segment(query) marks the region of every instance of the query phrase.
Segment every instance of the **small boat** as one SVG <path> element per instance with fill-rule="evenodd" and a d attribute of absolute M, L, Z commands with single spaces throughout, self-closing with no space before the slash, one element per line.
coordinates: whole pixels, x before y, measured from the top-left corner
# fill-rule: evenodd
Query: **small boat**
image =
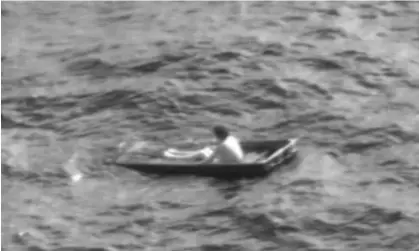
<path fill-rule="evenodd" d="M 152 154 L 148 153 L 144 155 L 141 152 L 140 155 L 149 157 L 147 161 L 115 161 L 113 164 L 144 173 L 163 175 L 186 175 L 201 176 L 219 178 L 255 178 L 265 176 L 287 164 L 291 160 L 296 157 L 297 153 L 296 144 L 299 139 L 294 138 L 290 139 L 261 141 L 246 141 L 240 142 L 245 153 L 245 159 L 244 163 L 236 164 L 221 164 L 217 163 L 201 164 L 192 158 L 199 152 L 203 153 L 204 155 L 208 153 L 209 147 L 197 150 L 180 150 L 171 148 Z M 252 160 L 245 160 L 248 155 L 254 156 Z M 179 159 L 172 159 L 175 157 L 179 157 Z"/>

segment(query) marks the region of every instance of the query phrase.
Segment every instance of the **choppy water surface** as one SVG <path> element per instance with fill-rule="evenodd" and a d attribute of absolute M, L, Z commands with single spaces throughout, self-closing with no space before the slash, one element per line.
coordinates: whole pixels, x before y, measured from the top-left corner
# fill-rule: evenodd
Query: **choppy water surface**
<path fill-rule="evenodd" d="M 341 2 L 248 3 L 246 14 L 240 15 L 233 3 L 175 2 L 146 3 L 142 2 L 2 2 L 2 11 L 2 250 L 266 250 L 417 250 L 419 243 L 419 4 L 414 2 Z M 118 142 L 132 137 L 171 144 L 193 139 L 206 140 L 211 136 L 209 128 L 216 121 L 227 124 L 244 138 L 269 138 L 300 137 L 301 160 L 299 165 L 260 181 L 227 183 L 201 178 L 153 178 L 116 167 L 102 164 L 102 160 L 112 155 Z M 71 183 L 62 168 L 70 166 L 81 170 L 86 177 L 78 183 Z"/>

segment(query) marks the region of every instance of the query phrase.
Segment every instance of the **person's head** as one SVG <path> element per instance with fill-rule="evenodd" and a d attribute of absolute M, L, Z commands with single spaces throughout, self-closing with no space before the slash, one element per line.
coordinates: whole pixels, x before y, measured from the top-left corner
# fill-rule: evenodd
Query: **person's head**
<path fill-rule="evenodd" d="M 218 141 L 223 141 L 230 135 L 229 131 L 226 127 L 221 125 L 218 125 L 213 127 L 213 132 Z"/>

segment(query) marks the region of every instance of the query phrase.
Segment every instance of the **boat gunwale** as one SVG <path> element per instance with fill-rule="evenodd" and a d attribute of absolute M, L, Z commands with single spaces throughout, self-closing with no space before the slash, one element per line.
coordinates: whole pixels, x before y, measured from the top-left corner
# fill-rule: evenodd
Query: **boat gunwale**
<path fill-rule="evenodd" d="M 186 167 L 184 166 L 190 167 L 194 166 L 198 169 L 207 168 L 213 168 L 228 167 L 232 168 L 235 167 L 258 168 L 262 168 L 266 169 L 270 166 L 269 162 L 273 160 L 288 149 L 295 146 L 295 144 L 298 140 L 298 138 L 291 138 L 287 139 L 281 140 L 276 140 L 262 141 L 264 140 L 256 141 L 244 141 L 245 146 L 249 147 L 266 144 L 268 145 L 283 142 L 289 142 L 272 152 L 267 158 L 263 160 L 259 160 L 255 162 L 241 163 L 228 164 L 218 163 L 212 163 L 204 164 L 189 162 L 179 163 L 161 162 L 163 163 L 140 162 L 127 161 L 121 162 L 114 162 L 115 165 L 123 166 L 128 168 L 132 168 L 137 167 L 139 169 L 147 167 L 170 167 L 175 168 Z M 268 149 L 272 147 L 266 147 Z"/>

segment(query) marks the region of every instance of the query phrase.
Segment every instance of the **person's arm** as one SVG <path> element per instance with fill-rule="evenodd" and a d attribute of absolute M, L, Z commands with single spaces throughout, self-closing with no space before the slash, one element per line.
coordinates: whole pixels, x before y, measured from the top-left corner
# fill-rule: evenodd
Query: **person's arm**
<path fill-rule="evenodd" d="M 207 164 L 213 162 L 217 155 L 218 155 L 219 147 L 217 146 L 213 151 L 213 153 L 207 158 L 200 162 L 200 164 Z"/>

